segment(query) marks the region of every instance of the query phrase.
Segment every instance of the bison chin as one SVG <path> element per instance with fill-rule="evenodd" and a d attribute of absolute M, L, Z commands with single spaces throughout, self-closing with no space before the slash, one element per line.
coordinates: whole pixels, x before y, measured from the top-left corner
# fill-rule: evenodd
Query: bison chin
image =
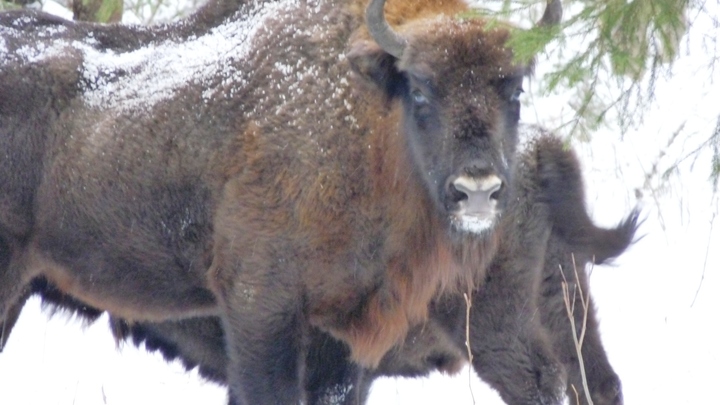
<path fill-rule="evenodd" d="M 467 233 L 475 235 L 483 235 L 494 229 L 496 222 L 496 214 L 493 212 L 486 215 L 456 215 L 451 218 L 451 223 L 455 231 L 463 233 Z"/>

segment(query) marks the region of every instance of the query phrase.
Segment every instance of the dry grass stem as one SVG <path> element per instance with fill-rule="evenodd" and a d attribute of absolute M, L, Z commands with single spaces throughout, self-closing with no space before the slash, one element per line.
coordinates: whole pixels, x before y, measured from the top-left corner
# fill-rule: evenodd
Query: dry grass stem
<path fill-rule="evenodd" d="M 571 384 L 571 387 L 574 393 L 576 401 L 574 402 L 577 404 L 581 403 L 580 402 L 579 397 L 579 393 L 576 388 L 574 384 Z"/>
<path fill-rule="evenodd" d="M 466 338 L 465 343 L 467 350 L 469 364 L 468 375 L 468 384 L 470 393 L 472 400 L 473 405 L 476 404 L 474 395 L 472 387 L 472 367 L 473 357 L 471 349 L 470 340 L 470 313 L 472 305 L 471 299 L 472 291 L 468 289 L 468 292 L 463 294 L 466 304 Z"/>
<path fill-rule="evenodd" d="M 589 292 L 586 298 L 579 282 L 579 277 L 574 255 L 572 255 L 572 259 L 575 279 L 576 281 L 571 300 L 569 285 L 563 271 L 562 266 L 560 266 L 560 271 L 563 278 L 562 287 L 564 301 L 569 321 L 571 325 L 573 338 L 577 355 L 583 385 L 583 389 L 588 405 L 593 405 L 593 403 L 587 381 L 582 350 L 582 346 L 586 332 L 587 318 L 589 307 Z M 583 315 L 583 321 L 579 337 L 578 338 L 577 329 L 574 316 L 575 304 L 578 294 L 582 305 Z M 576 394 L 576 400 L 579 405 L 579 398 Z"/>

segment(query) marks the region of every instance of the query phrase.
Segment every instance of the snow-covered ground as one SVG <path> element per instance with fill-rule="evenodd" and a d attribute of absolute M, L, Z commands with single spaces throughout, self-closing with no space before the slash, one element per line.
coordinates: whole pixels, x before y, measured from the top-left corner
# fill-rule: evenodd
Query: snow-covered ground
<path fill-rule="evenodd" d="M 717 197 L 711 192 L 709 151 L 696 158 L 687 158 L 669 178 L 669 188 L 655 195 L 645 190 L 641 202 L 646 220 L 639 233 L 645 236 L 612 266 L 593 269 L 592 292 L 599 310 L 603 340 L 614 367 L 623 380 L 626 404 L 718 404 L 717 384 L 720 379 L 720 272 L 720 238 Z M 167 364 L 161 357 L 130 346 L 117 349 L 104 319 L 84 329 L 79 322 L 58 315 L 51 319 L 41 312 L 37 298 L 27 304 L 0 359 L 0 403 L 9 405 L 186 404 L 224 404 L 225 390 L 184 371 L 179 364 Z M 684 52 L 675 65 L 675 77 L 658 81 L 655 106 L 647 113 L 643 124 L 623 137 L 611 130 L 598 130 L 590 144 L 578 145 L 586 173 L 589 206 L 597 222 L 612 226 L 636 204 L 635 189 L 641 189 L 655 161 L 661 174 L 675 158 L 691 152 L 714 132 L 720 113 L 720 75 L 711 73 L 706 64 L 710 58 L 700 45 L 703 28 L 694 27 L 695 36 L 683 43 Z M 454 403 L 476 404 L 501 404 L 500 399 L 473 375 L 469 385 L 467 369 L 455 378 L 439 375 L 413 380 L 384 379 L 374 384 L 369 405 Z M 534 104 L 523 111 L 523 120 L 548 125 L 567 111 L 563 98 L 532 99 Z M 658 159 L 659 152 L 682 124 L 683 142 L 673 143 L 665 157 Z"/>

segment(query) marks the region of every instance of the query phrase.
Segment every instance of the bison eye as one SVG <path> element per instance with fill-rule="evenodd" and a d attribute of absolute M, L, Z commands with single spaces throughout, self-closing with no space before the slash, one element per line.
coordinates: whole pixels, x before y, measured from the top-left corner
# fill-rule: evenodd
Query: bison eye
<path fill-rule="evenodd" d="M 514 92 L 511 97 L 511 102 L 518 102 L 522 93 L 524 93 L 524 91 L 522 87 L 518 87 Z"/>
<path fill-rule="evenodd" d="M 422 105 L 427 104 L 428 100 L 426 96 L 424 95 L 422 91 L 416 89 L 412 91 L 411 95 L 412 99 L 415 104 Z"/>

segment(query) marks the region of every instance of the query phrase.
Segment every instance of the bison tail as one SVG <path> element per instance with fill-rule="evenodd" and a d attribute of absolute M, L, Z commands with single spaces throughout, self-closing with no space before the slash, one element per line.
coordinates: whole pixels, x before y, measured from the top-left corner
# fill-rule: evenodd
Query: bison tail
<path fill-rule="evenodd" d="M 573 251 L 584 253 L 594 264 L 602 264 L 607 263 L 618 257 L 627 250 L 630 245 L 638 240 L 636 236 L 637 231 L 642 222 L 640 218 L 640 210 L 636 208 L 623 220 L 616 226 L 612 228 L 604 228 L 598 227 L 593 224 L 586 226 L 580 234 L 576 233 L 571 237 L 565 238 L 567 243 L 569 243 Z"/>

